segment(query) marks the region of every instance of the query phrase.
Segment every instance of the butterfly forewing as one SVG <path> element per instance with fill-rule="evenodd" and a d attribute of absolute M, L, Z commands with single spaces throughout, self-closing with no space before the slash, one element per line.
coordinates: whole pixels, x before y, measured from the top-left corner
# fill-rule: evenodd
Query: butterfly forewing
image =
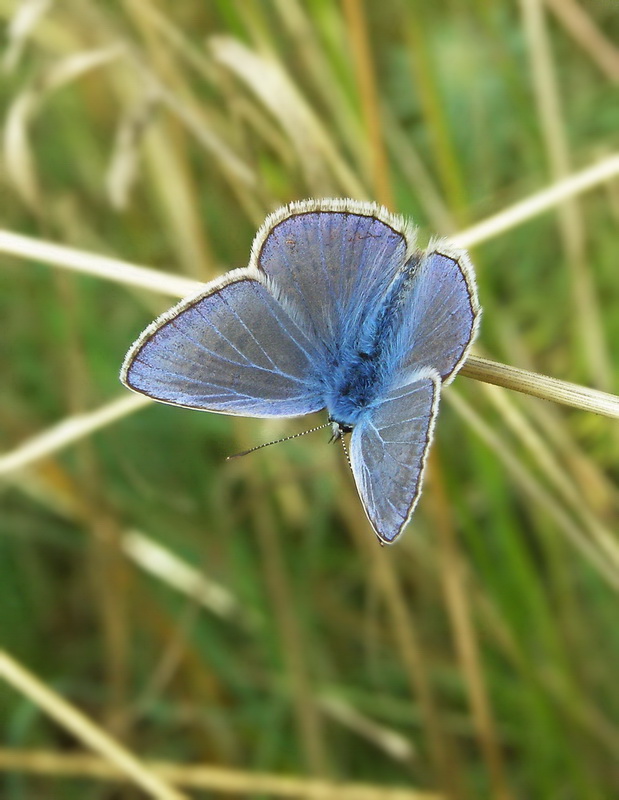
<path fill-rule="evenodd" d="M 480 312 L 472 270 L 466 253 L 446 245 L 432 250 L 422 257 L 415 270 L 402 312 L 402 331 L 399 337 L 404 355 L 401 366 L 402 371 L 412 368 L 426 367 L 437 370 L 444 382 L 451 380 L 463 362 L 476 333 Z"/>
<path fill-rule="evenodd" d="M 269 277 L 276 295 L 293 306 L 315 338 L 328 350 L 335 348 L 355 334 L 368 312 L 373 311 L 384 296 L 391 282 L 411 251 L 413 235 L 402 221 L 368 204 L 350 204 L 337 211 L 338 203 L 333 202 L 320 210 L 305 210 L 313 204 L 300 204 L 300 212 L 274 222 L 262 239 L 259 234 L 254 249 L 256 265 Z M 365 213 L 351 213 L 345 210 L 349 206 Z"/>
<path fill-rule="evenodd" d="M 419 497 L 426 457 L 431 442 L 435 417 L 438 409 L 441 378 L 436 372 L 425 370 L 404 385 L 387 392 L 381 401 L 376 403 L 352 432 L 350 444 L 351 465 L 357 488 L 367 515 L 378 537 L 389 544 L 397 537 L 410 518 Z"/>
<path fill-rule="evenodd" d="M 255 279 L 241 278 L 208 291 L 199 297 L 185 301 L 164 315 L 146 330 L 127 356 L 122 375 L 124 383 L 131 389 L 167 403 L 228 414 L 261 417 L 296 416 L 312 412 L 324 407 L 316 377 L 318 368 L 316 347 L 264 285 Z"/>

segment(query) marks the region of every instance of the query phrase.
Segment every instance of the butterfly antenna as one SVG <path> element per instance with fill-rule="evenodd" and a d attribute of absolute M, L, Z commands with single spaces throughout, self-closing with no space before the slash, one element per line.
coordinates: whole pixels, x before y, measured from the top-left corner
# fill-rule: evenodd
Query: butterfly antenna
<path fill-rule="evenodd" d="M 331 423 L 328 422 L 319 426 L 272 441 L 261 444 L 244 451 L 228 456 L 226 460 L 230 460 L 244 456 L 266 447 L 276 444 L 288 441 L 325 428 L 330 426 Z"/>
<path fill-rule="evenodd" d="M 350 457 L 348 448 L 344 439 L 343 433 L 340 432 L 339 436 L 345 455 L 348 465 L 352 473 L 352 465 Z"/>

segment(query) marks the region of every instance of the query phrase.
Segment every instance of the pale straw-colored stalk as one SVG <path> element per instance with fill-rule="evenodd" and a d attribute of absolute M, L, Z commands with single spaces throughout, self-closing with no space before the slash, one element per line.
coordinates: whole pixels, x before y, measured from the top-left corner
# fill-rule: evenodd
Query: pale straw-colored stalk
<path fill-rule="evenodd" d="M 595 15 L 590 13 L 591 9 L 586 7 L 588 4 L 571 0 L 544 0 L 545 4 L 577 45 L 581 48 L 593 65 L 595 65 L 606 78 L 615 83 L 619 83 L 619 49 L 613 39 L 612 30 L 606 33 L 595 19 Z"/>
<path fill-rule="evenodd" d="M 585 387 L 538 373 L 504 364 L 476 356 L 470 356 L 459 373 L 464 376 L 565 405 L 619 419 L 619 396 Z"/>
<path fill-rule="evenodd" d="M 572 324 L 567 332 L 569 352 L 578 359 L 581 372 L 603 389 L 610 389 L 612 370 L 607 344 L 601 322 L 600 301 L 592 272 L 588 263 L 585 222 L 581 206 L 576 197 L 567 197 L 558 205 L 555 217 L 560 239 L 562 261 L 565 267 L 571 294 L 571 312 Z M 538 114 L 539 131 L 551 179 L 557 181 L 568 178 L 573 169 L 569 141 L 566 130 L 563 94 L 558 75 L 543 0 L 520 0 L 524 36 L 527 44 L 530 78 Z"/>
<path fill-rule="evenodd" d="M 607 182 L 619 176 L 619 153 L 616 153 L 541 190 L 457 234 L 450 237 L 456 245 L 466 248 L 487 241 L 559 205 L 567 198 L 579 195 L 599 185 Z"/>
<path fill-rule="evenodd" d="M 0 476 L 9 474 L 47 457 L 104 427 L 145 406 L 150 402 L 148 398 L 137 395 L 127 395 L 110 402 L 93 411 L 70 416 L 23 442 L 11 451 L 0 456 Z"/>
<path fill-rule="evenodd" d="M 197 281 L 177 275 L 135 265 L 116 258 L 103 256 L 6 231 L 0 229 L 0 252 L 52 265 L 61 268 L 174 297 L 182 297 L 199 291 L 203 284 Z"/>
<path fill-rule="evenodd" d="M 308 779 L 302 776 L 283 775 L 261 772 L 253 772 L 205 764 L 180 765 L 174 762 L 150 761 L 146 764 L 151 772 L 170 782 L 189 788 L 227 795 L 258 795 L 291 800 L 377 800 L 441 800 L 442 796 L 435 792 L 368 784 L 336 782 Z M 90 755 L 10 748 L 0 750 L 0 769 L 4 771 L 16 771 L 27 774 L 83 779 L 87 777 L 106 783 L 117 783 L 120 777 L 118 770 L 101 759 Z"/>
<path fill-rule="evenodd" d="M 130 752 L 78 709 L 47 686 L 4 651 L 0 651 L 0 677 L 26 697 L 84 745 L 98 754 L 121 774 L 128 778 L 148 795 L 159 800 L 188 800 L 187 796 L 173 788 L 166 780 L 153 772 Z"/>

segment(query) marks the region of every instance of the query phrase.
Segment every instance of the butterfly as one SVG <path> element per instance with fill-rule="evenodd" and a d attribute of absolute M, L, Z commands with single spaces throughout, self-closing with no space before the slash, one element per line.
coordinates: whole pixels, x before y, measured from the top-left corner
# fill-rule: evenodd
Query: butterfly
<path fill-rule="evenodd" d="M 432 240 L 425 251 L 417 248 L 415 230 L 407 221 L 376 204 L 344 199 L 296 201 L 270 214 L 255 236 L 248 267 L 232 271 L 206 285 L 202 293 L 184 300 L 154 321 L 130 348 L 120 373 L 126 387 L 162 402 L 217 413 L 261 418 L 296 417 L 326 409 L 335 439 L 351 434 L 347 453 L 363 508 L 380 542 L 392 543 L 408 523 L 417 504 L 443 386 L 450 383 L 464 362 L 478 330 L 480 311 L 473 268 L 466 253 L 443 240 Z"/>

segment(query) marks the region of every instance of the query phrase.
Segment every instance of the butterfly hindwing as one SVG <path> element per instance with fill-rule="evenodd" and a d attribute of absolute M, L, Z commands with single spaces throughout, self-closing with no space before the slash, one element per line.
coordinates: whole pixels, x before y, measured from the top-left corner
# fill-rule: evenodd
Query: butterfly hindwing
<path fill-rule="evenodd" d="M 437 370 L 444 382 L 449 382 L 461 366 L 476 334 L 479 321 L 480 311 L 473 271 L 466 253 L 440 241 L 434 243 L 422 257 L 415 270 L 402 321 L 403 330 L 401 335 L 402 349 L 407 354 L 402 363 L 402 370 L 425 367 Z"/>
<path fill-rule="evenodd" d="M 262 417 L 297 416 L 318 410 L 324 406 L 315 377 L 317 372 L 317 350 L 295 321 L 274 297 L 266 286 L 243 269 L 219 284 L 214 284 L 198 297 L 184 301 L 163 315 L 146 330 L 128 353 L 120 377 L 129 388 L 161 401 L 187 407 L 235 415 Z"/>
<path fill-rule="evenodd" d="M 409 520 L 420 495 L 424 468 L 433 433 L 434 422 L 438 408 L 441 381 L 438 373 L 431 370 L 423 370 L 411 377 L 409 382 L 389 391 L 369 409 L 367 415 L 353 429 L 350 442 L 350 459 L 355 482 L 366 513 L 379 539 L 387 543 L 394 541 Z"/>

